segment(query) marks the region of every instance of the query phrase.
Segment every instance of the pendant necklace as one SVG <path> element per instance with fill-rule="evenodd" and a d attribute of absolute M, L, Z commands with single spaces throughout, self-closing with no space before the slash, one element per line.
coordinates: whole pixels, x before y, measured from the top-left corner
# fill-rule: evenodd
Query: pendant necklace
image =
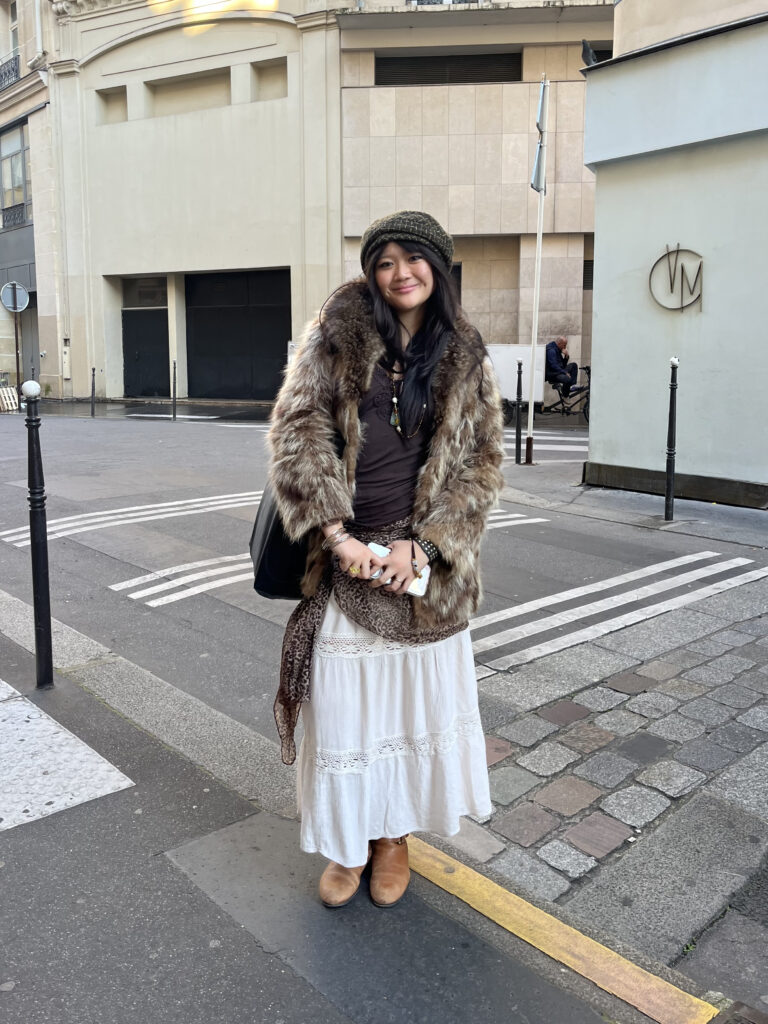
<path fill-rule="evenodd" d="M 392 385 L 392 412 L 390 418 L 390 425 L 405 439 L 411 439 L 418 433 L 422 426 L 426 409 L 426 402 L 422 406 L 421 415 L 416 428 L 411 434 L 403 434 L 399 410 L 399 403 L 396 384 L 399 382 L 402 386 L 402 378 L 397 382 L 394 374 L 385 368 L 385 371 L 389 377 Z"/>

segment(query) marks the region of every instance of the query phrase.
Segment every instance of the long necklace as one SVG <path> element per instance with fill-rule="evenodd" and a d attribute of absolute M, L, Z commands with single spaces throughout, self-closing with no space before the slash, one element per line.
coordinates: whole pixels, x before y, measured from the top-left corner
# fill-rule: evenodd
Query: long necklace
<path fill-rule="evenodd" d="M 403 434 L 401 423 L 399 408 L 399 401 L 397 393 L 396 384 L 399 383 L 402 385 L 402 378 L 397 382 L 394 373 L 384 368 L 391 382 L 392 388 L 392 410 L 390 418 L 390 423 L 400 435 L 406 439 L 411 439 L 418 433 L 422 426 L 426 410 L 426 402 L 422 406 L 421 415 L 416 428 L 411 434 Z"/>

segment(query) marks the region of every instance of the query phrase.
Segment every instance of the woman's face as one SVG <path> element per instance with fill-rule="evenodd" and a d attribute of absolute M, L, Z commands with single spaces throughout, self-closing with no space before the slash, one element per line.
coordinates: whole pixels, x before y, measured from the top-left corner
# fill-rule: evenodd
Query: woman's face
<path fill-rule="evenodd" d="M 411 253 L 393 241 L 385 246 L 376 264 L 375 271 L 376 283 L 385 301 L 392 307 L 396 314 L 411 313 L 423 306 L 432 294 L 434 287 L 434 278 L 431 264 L 417 251 Z"/>

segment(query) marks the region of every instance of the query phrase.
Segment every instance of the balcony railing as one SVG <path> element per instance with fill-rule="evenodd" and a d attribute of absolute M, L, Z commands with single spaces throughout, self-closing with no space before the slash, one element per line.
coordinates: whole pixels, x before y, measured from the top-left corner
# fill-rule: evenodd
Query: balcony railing
<path fill-rule="evenodd" d="M 25 203 L 20 203 L 13 206 L 2 209 L 2 228 L 7 228 L 21 225 L 25 223 Z"/>
<path fill-rule="evenodd" d="M 18 54 L 14 54 L 0 63 L 0 90 L 4 90 L 19 80 L 20 76 L 20 59 Z"/>

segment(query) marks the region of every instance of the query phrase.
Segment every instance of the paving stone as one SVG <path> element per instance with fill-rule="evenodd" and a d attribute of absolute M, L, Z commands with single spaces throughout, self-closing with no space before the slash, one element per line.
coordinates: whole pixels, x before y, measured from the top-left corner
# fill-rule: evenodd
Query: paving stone
<path fill-rule="evenodd" d="M 701 721 L 708 725 L 719 725 L 731 718 L 735 711 L 722 704 L 703 697 L 694 700 L 680 707 L 679 711 L 681 715 Z"/>
<path fill-rule="evenodd" d="M 695 768 L 709 772 L 718 771 L 737 757 L 736 753 L 731 750 L 722 747 L 706 738 L 693 740 L 683 745 L 674 756 L 676 760 Z"/>
<path fill-rule="evenodd" d="M 571 846 L 559 840 L 552 840 L 537 851 L 537 855 L 551 866 L 560 870 L 573 879 L 580 877 L 597 866 L 598 862 L 595 858 L 582 854 Z"/>
<path fill-rule="evenodd" d="M 713 794 L 723 798 L 768 824 L 768 745 L 763 744 L 742 757 L 724 771 L 714 780 L 708 784 L 708 790 Z"/>
<path fill-rule="evenodd" d="M 738 721 L 750 727 L 768 732 L 768 706 L 764 705 L 751 708 L 746 712 L 738 716 Z"/>
<path fill-rule="evenodd" d="M 684 673 L 684 678 L 699 682 L 717 685 L 730 682 L 741 672 L 754 666 L 754 661 L 735 655 L 727 654 L 689 670 Z"/>
<path fill-rule="evenodd" d="M 557 727 L 534 714 L 529 714 L 497 730 L 501 735 L 515 743 L 527 747 L 532 746 L 551 733 L 556 731 Z"/>
<path fill-rule="evenodd" d="M 560 822 L 559 818 L 549 813 L 534 803 L 527 801 L 493 820 L 491 824 L 492 829 L 521 846 L 528 847 L 556 828 Z"/>
<path fill-rule="evenodd" d="M 703 773 L 680 763 L 668 760 L 661 761 L 647 769 L 637 776 L 637 781 L 659 790 L 670 797 L 679 797 L 691 791 L 706 780 L 707 776 Z"/>
<path fill-rule="evenodd" d="M 561 875 L 532 854 L 517 847 L 511 847 L 494 861 L 491 867 L 502 878 L 510 883 L 510 888 L 539 899 L 553 901 L 569 890 L 571 884 Z"/>
<path fill-rule="evenodd" d="M 768 637 L 768 616 L 762 616 L 762 617 L 745 622 L 740 623 L 738 627 L 739 631 L 748 633 L 754 636 L 761 637 Z"/>
<path fill-rule="evenodd" d="M 626 694 L 620 693 L 603 686 L 597 686 L 587 690 L 583 691 L 575 695 L 574 701 L 593 711 L 606 711 L 614 708 L 628 699 Z"/>
<path fill-rule="evenodd" d="M 549 809 L 569 817 L 577 813 L 587 807 L 603 794 L 603 790 L 584 781 L 570 776 L 565 776 L 537 790 L 533 798 L 536 802 Z"/>
<path fill-rule="evenodd" d="M 711 687 L 703 684 L 693 682 L 689 680 L 675 678 L 659 684 L 656 691 L 683 700 L 692 699 L 707 693 Z"/>
<path fill-rule="evenodd" d="M 747 753 L 766 740 L 765 735 L 760 731 L 749 727 L 739 722 L 731 722 L 711 732 L 708 738 L 719 745 L 740 753 Z"/>
<path fill-rule="evenodd" d="M 703 734 L 706 728 L 705 724 L 697 720 L 684 717 L 676 713 L 674 713 L 666 717 L 653 722 L 647 727 L 647 732 L 665 739 L 682 742 L 692 739 Z"/>
<path fill-rule="evenodd" d="M 738 630 L 732 629 L 722 631 L 712 636 L 712 640 L 729 645 L 733 647 L 739 647 L 751 642 L 753 637 Z"/>
<path fill-rule="evenodd" d="M 702 639 L 688 645 L 686 649 L 690 652 L 704 655 L 708 657 L 713 657 L 726 654 L 730 649 L 730 645 L 717 642 L 710 639 Z"/>
<path fill-rule="evenodd" d="M 768 674 L 761 667 L 760 671 L 748 672 L 739 677 L 738 685 L 750 688 L 763 695 L 768 695 Z"/>
<path fill-rule="evenodd" d="M 540 783 L 540 779 L 535 775 L 515 765 L 505 765 L 491 771 L 489 777 L 491 798 L 494 802 L 506 805 L 509 804 Z"/>
<path fill-rule="evenodd" d="M 647 723 L 647 719 L 641 716 L 622 709 L 618 709 L 599 715 L 594 719 L 594 723 L 599 727 L 623 736 L 628 735 Z"/>
<path fill-rule="evenodd" d="M 514 751 L 514 747 L 507 740 L 492 736 L 485 736 L 487 766 L 489 767 L 497 763 L 510 755 Z"/>
<path fill-rule="evenodd" d="M 645 676 L 645 677 L 632 673 L 625 673 L 612 677 L 606 681 L 606 686 L 614 690 L 630 695 L 638 694 L 654 687 L 654 681 Z"/>
<path fill-rule="evenodd" d="M 622 652 L 643 662 L 659 658 L 671 651 L 709 635 L 716 630 L 726 628 L 737 618 L 730 612 L 727 618 L 719 618 L 716 612 L 707 613 L 689 608 L 682 608 L 623 629 L 600 639 L 600 645 L 612 651 Z"/>
<path fill-rule="evenodd" d="M 585 853 L 599 859 L 606 856 L 622 845 L 633 833 L 631 829 L 621 822 L 600 812 L 595 811 L 578 824 L 566 830 L 564 836 L 573 845 Z"/>
<path fill-rule="evenodd" d="M 668 754 L 671 745 L 664 739 L 644 730 L 631 736 L 623 741 L 616 747 L 615 752 L 640 764 L 649 764 Z"/>
<path fill-rule="evenodd" d="M 692 668 L 706 660 L 706 656 L 701 654 L 695 653 L 688 649 L 680 649 L 665 653 L 663 660 L 664 662 L 678 666 L 678 671 L 688 668 Z"/>
<path fill-rule="evenodd" d="M 539 715 L 546 720 L 558 726 L 570 724 L 589 716 L 589 710 L 571 700 L 561 700 L 556 703 L 539 711 Z"/>
<path fill-rule="evenodd" d="M 562 742 L 582 753 L 591 753 L 605 746 L 615 738 L 615 734 L 600 728 L 589 722 L 584 721 L 575 725 L 559 737 Z"/>
<path fill-rule="evenodd" d="M 680 705 L 680 701 L 668 695 L 655 692 L 643 693 L 631 698 L 626 705 L 626 710 L 643 715 L 648 718 L 658 718 L 670 713 Z"/>
<path fill-rule="evenodd" d="M 520 709 L 516 706 L 498 698 L 488 696 L 480 692 L 478 696 L 478 701 L 482 725 L 484 732 L 494 732 L 520 714 Z"/>
<path fill-rule="evenodd" d="M 668 662 L 670 661 L 657 659 L 640 666 L 635 670 L 636 674 L 661 682 L 676 676 L 680 670 L 679 665 Z"/>
<path fill-rule="evenodd" d="M 556 742 L 545 741 L 532 751 L 518 758 L 517 763 L 541 776 L 547 776 L 558 773 L 569 764 L 579 759 L 579 755 L 572 750 Z"/>
<path fill-rule="evenodd" d="M 746 709 L 759 700 L 759 694 L 753 690 L 737 684 L 727 684 L 716 688 L 710 691 L 708 698 L 714 701 L 717 701 L 729 707 L 740 709 Z"/>
<path fill-rule="evenodd" d="M 632 785 L 604 798 L 601 802 L 602 809 L 612 816 L 623 822 L 636 828 L 641 828 L 659 816 L 672 803 L 666 797 L 655 791 L 639 785 Z"/>
<path fill-rule="evenodd" d="M 445 841 L 460 852 L 479 862 L 484 863 L 505 849 L 505 845 L 485 828 L 466 819 L 461 817 L 459 832 Z"/>
<path fill-rule="evenodd" d="M 638 764 L 618 754 L 610 752 L 603 752 L 594 755 L 585 762 L 574 769 L 574 774 L 589 781 L 608 789 L 614 788 L 638 768 Z"/>
<path fill-rule="evenodd" d="M 740 997 L 754 1007 L 762 1007 L 762 1011 L 749 1008 L 742 1003 L 731 1005 L 726 1021 L 730 1024 L 768 1024 L 768 927 L 740 913 L 731 905 L 723 917 L 712 924 L 696 941 L 695 948 L 687 953 L 684 962 L 686 976 L 700 983 L 702 991 L 716 989 L 728 991 L 735 985 Z"/>

